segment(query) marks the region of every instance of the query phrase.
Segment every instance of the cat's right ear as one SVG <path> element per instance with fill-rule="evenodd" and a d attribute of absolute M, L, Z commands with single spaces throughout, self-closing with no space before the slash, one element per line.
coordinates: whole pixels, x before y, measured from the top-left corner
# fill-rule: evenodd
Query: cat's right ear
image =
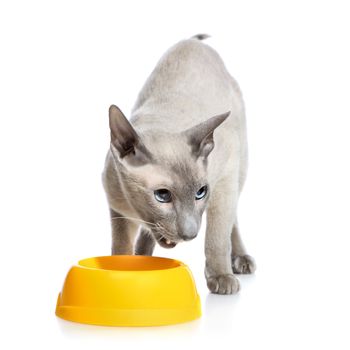
<path fill-rule="evenodd" d="M 192 149 L 192 154 L 197 158 L 207 158 L 210 153 L 214 147 L 214 138 L 213 134 L 216 128 L 221 124 L 227 119 L 231 112 L 229 110 L 228 112 L 212 117 L 209 119 L 188 129 L 184 132 Z"/>
<path fill-rule="evenodd" d="M 118 158 L 126 160 L 134 166 L 146 164 L 150 159 L 150 155 L 149 153 L 141 141 L 140 137 L 127 119 L 119 108 L 115 105 L 111 105 L 109 109 L 109 123 L 111 134 L 111 140 L 112 152 L 115 153 L 113 147 L 117 152 Z"/>

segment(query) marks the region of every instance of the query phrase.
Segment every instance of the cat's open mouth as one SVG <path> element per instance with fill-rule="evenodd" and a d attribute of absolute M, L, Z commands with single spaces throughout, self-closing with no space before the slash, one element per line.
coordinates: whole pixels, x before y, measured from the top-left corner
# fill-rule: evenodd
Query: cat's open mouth
<path fill-rule="evenodd" d="M 173 242 L 166 238 L 162 237 L 158 239 L 157 238 L 157 243 L 158 241 L 159 245 L 165 248 L 173 248 L 178 244 L 175 242 Z"/>

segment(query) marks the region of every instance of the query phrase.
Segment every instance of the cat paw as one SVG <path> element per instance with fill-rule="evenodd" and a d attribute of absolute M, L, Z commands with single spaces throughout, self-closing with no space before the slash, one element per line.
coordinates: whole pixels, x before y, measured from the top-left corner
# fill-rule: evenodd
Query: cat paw
<path fill-rule="evenodd" d="M 212 293 L 219 294 L 234 294 L 238 292 L 240 288 L 240 284 L 238 279 L 232 274 L 228 274 L 224 275 L 221 275 L 209 277 L 207 279 L 207 285 L 209 289 Z"/>
<path fill-rule="evenodd" d="M 247 255 L 243 255 L 245 256 L 233 256 L 232 259 L 232 264 L 233 272 L 239 274 L 250 274 L 254 273 L 256 269 L 256 265 L 254 260 L 251 256 Z"/>

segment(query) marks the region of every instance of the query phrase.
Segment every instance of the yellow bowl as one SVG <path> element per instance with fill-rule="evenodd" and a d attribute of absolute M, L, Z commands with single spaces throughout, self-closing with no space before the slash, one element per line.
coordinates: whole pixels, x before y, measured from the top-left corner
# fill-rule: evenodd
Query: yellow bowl
<path fill-rule="evenodd" d="M 192 274 L 188 267 L 180 261 L 164 258 L 145 256 L 107 256 L 84 259 L 70 269 L 67 275 L 61 292 L 58 297 L 56 309 L 56 315 L 64 319 L 71 321 L 90 324 L 112 326 L 158 326 L 186 322 L 199 318 L 201 314 L 200 300 Z"/>

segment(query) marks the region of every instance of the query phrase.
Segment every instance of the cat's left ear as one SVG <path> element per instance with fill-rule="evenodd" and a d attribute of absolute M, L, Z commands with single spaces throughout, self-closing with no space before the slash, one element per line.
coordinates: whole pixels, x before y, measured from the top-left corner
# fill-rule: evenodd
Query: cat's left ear
<path fill-rule="evenodd" d="M 231 112 L 229 110 L 228 112 L 215 116 L 199 124 L 192 127 L 184 132 L 187 138 L 192 150 L 193 155 L 197 158 L 201 157 L 206 158 L 214 148 L 214 140 L 213 135 L 216 128 L 227 119 Z"/>
<path fill-rule="evenodd" d="M 113 147 L 111 152 L 115 153 L 114 149 L 117 151 L 117 155 L 119 159 L 127 162 L 134 166 L 146 164 L 149 161 L 151 156 L 146 148 L 143 144 L 138 134 L 119 108 L 115 105 L 111 105 L 109 109 L 109 123 L 111 134 L 111 143 Z"/>

